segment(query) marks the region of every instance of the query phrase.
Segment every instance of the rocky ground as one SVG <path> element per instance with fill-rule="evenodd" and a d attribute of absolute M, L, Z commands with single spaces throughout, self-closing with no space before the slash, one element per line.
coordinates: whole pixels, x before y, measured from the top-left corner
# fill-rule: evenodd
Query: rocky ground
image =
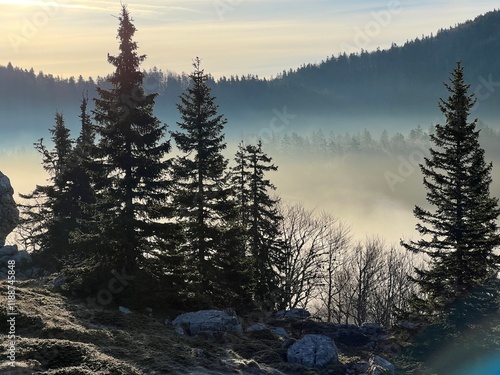
<path fill-rule="evenodd" d="M 355 326 L 326 324 L 301 316 L 279 316 L 259 322 L 249 317 L 236 317 L 230 313 L 231 330 L 211 332 L 206 329 L 197 329 L 196 335 L 192 335 L 185 323 L 174 325 L 162 313 L 149 310 L 130 312 L 111 305 L 106 308 L 93 307 L 81 300 L 63 295 L 55 291 L 52 283 L 38 280 L 16 281 L 16 312 L 15 321 L 16 347 L 15 368 L 9 367 L 7 334 L 10 328 L 6 311 L 8 282 L 0 281 L 1 308 L 0 313 L 0 327 L 2 346 L 0 374 L 208 374 L 374 374 L 393 373 L 393 369 L 384 362 L 383 358 L 390 360 L 400 349 L 393 338 L 376 325 Z M 323 365 L 319 359 L 319 354 L 323 349 L 311 348 L 317 365 L 304 365 L 301 359 L 291 362 L 289 349 L 306 335 L 327 337 L 334 343 L 336 358 Z M 238 322 L 242 325 L 235 326 L 233 322 Z"/>

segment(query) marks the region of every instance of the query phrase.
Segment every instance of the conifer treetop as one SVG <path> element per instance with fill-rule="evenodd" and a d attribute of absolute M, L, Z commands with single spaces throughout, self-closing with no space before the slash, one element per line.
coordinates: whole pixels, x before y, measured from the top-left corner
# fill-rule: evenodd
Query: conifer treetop
<path fill-rule="evenodd" d="M 120 21 L 118 31 L 117 38 L 120 42 L 119 46 L 120 54 L 117 56 L 112 56 L 108 54 L 108 62 L 114 66 L 115 66 L 116 70 L 109 82 L 119 84 L 125 82 L 138 84 L 142 84 L 143 74 L 138 68 L 142 62 L 146 59 L 146 55 L 138 55 L 136 52 L 138 48 L 137 42 L 132 39 L 136 31 L 136 28 L 133 23 L 126 6 L 122 4 L 122 12 L 119 18 Z M 123 86 L 123 89 L 131 89 L 132 87 L 127 88 Z"/>

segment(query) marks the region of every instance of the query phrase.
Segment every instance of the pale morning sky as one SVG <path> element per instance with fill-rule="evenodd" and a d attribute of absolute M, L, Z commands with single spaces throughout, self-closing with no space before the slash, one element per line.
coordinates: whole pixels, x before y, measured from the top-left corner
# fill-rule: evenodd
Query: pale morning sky
<path fill-rule="evenodd" d="M 217 77 L 225 75 L 257 74 L 261 77 L 270 77 L 284 70 L 297 67 L 304 63 L 315 63 L 344 51 L 350 52 L 389 47 L 393 41 L 399 45 L 418 36 L 434 33 L 440 28 L 447 28 L 499 7 L 496 1 L 435 0 L 431 1 L 395 0 L 377 1 L 355 0 L 348 1 L 320 0 L 166 0 L 123 1 L 128 6 L 137 29 L 136 38 L 140 52 L 148 56 L 143 68 L 157 67 L 177 72 L 190 72 L 192 57 L 201 56 L 206 71 Z M 117 54 L 116 30 L 118 25 L 117 16 L 120 12 L 120 0 L 55 0 L 51 1 L 19 0 L 0 0 L 0 65 L 6 65 L 10 61 L 15 66 L 34 69 L 66 78 L 70 76 L 103 76 L 113 71 L 106 59 L 108 53 Z"/>

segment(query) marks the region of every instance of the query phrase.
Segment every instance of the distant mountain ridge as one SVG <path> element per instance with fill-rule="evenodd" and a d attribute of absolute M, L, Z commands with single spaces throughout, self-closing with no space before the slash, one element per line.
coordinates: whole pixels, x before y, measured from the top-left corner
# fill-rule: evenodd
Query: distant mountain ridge
<path fill-rule="evenodd" d="M 498 95 L 497 89 L 500 85 L 500 11 L 495 10 L 452 28 L 439 30 L 435 36 L 427 36 L 410 41 L 399 47 L 394 44 L 390 49 L 351 55 L 342 54 L 337 57 L 332 57 L 318 65 L 309 65 L 300 68 L 286 77 L 289 82 L 311 91 L 329 93 L 334 102 L 355 105 L 355 97 L 365 98 L 374 107 L 392 105 L 396 107 L 413 107 L 414 101 L 435 103 L 437 97 L 445 92 L 442 82 L 447 81 L 449 75 L 458 60 L 462 61 L 466 71 L 467 78 L 473 91 L 478 91 L 479 100 L 485 101 L 486 91 Z M 491 109 L 497 106 L 491 103 L 480 103 Z M 352 90 L 351 86 L 359 89 L 362 84 L 366 90 Z"/>
<path fill-rule="evenodd" d="M 458 59 L 463 63 L 467 80 L 479 100 L 473 115 L 494 126 L 500 117 L 500 10 L 495 10 L 449 29 L 440 29 L 435 36 L 425 36 L 388 49 L 356 54 L 332 56 L 319 64 L 308 64 L 283 73 L 271 80 L 261 79 L 251 75 L 239 77 L 224 77 L 211 83 L 221 111 L 228 119 L 227 132 L 234 137 L 249 133 L 275 132 L 282 128 L 288 131 L 304 131 L 317 128 L 341 131 L 348 129 L 409 129 L 419 124 L 425 126 L 440 120 L 437 104 L 439 98 L 447 94 L 443 86 Z M 95 84 L 102 84 L 102 78 L 85 80 L 83 77 L 64 79 L 26 69 L 16 68 L 10 64 L 0 67 L 0 130 L 13 134 L 21 132 L 46 134 L 46 129 L 52 125 L 55 111 L 62 111 L 69 126 L 76 129 L 78 122 L 77 115 L 82 94 L 95 95 Z M 187 76 L 154 69 L 147 74 L 145 84 L 146 90 L 159 93 L 155 110 L 159 118 L 173 127 L 178 119 L 177 109 L 178 97 L 188 83 Z"/>

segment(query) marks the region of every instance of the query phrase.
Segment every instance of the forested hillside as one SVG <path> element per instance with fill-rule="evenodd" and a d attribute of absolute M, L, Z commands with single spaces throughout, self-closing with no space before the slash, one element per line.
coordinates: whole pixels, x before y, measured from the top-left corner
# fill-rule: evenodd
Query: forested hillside
<path fill-rule="evenodd" d="M 229 137 L 240 137 L 242 133 L 261 134 L 263 129 L 272 128 L 274 118 L 289 131 L 323 128 L 344 131 L 348 128 L 366 128 L 379 133 L 383 130 L 408 130 L 420 124 L 425 127 L 440 120 L 439 112 L 434 99 L 446 93 L 442 84 L 458 59 L 467 67 L 466 78 L 478 99 L 473 114 L 494 127 L 500 109 L 495 105 L 500 97 L 500 11 L 493 11 L 449 29 L 440 29 L 435 35 L 421 36 L 400 46 L 393 45 L 390 49 L 346 55 L 332 51 L 332 55 L 319 64 L 307 64 L 295 69 L 285 70 L 270 79 L 263 79 L 250 74 L 239 77 L 223 77 L 217 80 L 210 78 L 208 83 L 217 99 L 221 110 L 229 120 L 227 131 Z M 105 85 L 105 77 L 86 78 L 82 77 L 61 78 L 25 67 L 14 67 L 6 61 L 7 66 L 0 66 L 0 108 L 2 115 L 0 126 L 4 134 L 34 132 L 42 135 L 52 122 L 55 110 L 63 112 L 70 128 L 76 128 L 79 103 L 83 95 L 95 96 L 95 85 Z M 155 113 L 163 121 L 174 127 L 178 118 L 176 104 L 188 81 L 187 74 L 170 72 L 167 65 L 149 71 L 144 82 L 146 93 L 159 93 Z M 186 71 L 191 63 L 186 60 Z"/>

